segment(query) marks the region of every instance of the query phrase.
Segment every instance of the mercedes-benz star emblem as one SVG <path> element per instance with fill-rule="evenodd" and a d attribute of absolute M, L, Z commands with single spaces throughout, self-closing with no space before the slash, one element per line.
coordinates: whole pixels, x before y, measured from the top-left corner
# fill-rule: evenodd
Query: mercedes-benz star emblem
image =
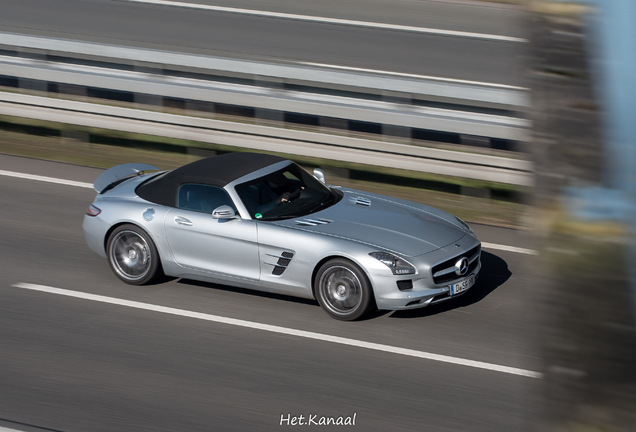
<path fill-rule="evenodd" d="M 468 270 L 468 260 L 466 257 L 462 257 L 455 265 L 457 269 L 455 273 L 460 276 L 462 276 L 466 274 Z"/>

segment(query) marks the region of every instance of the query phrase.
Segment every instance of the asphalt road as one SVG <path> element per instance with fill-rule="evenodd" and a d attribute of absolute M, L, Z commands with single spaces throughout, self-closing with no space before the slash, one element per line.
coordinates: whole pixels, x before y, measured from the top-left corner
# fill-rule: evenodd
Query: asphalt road
<path fill-rule="evenodd" d="M 367 431 L 531 431 L 540 408 L 541 379 L 277 333 L 18 288 L 14 284 L 31 283 L 266 324 L 535 371 L 542 369 L 537 342 L 538 313 L 535 306 L 540 289 L 530 283 L 532 256 L 490 249 L 483 252 L 484 269 L 478 283 L 462 298 L 416 311 L 379 313 L 364 321 L 347 323 L 331 320 L 315 302 L 221 286 L 177 280 L 153 286 L 135 287 L 124 285 L 110 271 L 105 260 L 91 252 L 84 242 L 81 225 L 84 212 L 96 194 L 91 189 L 0 175 L 0 382 L 0 426 L 23 431 L 252 431 L 302 429 L 280 423 L 285 416 L 356 417 L 356 429 Z M 91 183 L 101 170 L 0 155 L 0 169 Z M 530 248 L 522 232 L 486 226 L 473 226 L 482 241 Z"/>
<path fill-rule="evenodd" d="M 0 31 L 47 36 L 174 51 L 233 57 L 307 62 L 417 74 L 511 85 L 524 85 L 520 57 L 525 47 L 525 43 L 482 40 L 468 37 L 445 36 L 375 28 L 363 28 L 342 24 L 322 23 L 150 4 L 143 4 L 117 0 L 4 0 L 0 5 Z M 524 37 L 520 11 L 511 7 L 477 4 L 396 0 L 301 2 L 286 0 L 267 0 L 259 2 L 219 0 L 192 0 L 196 3 L 333 18 L 517 37 Z"/>

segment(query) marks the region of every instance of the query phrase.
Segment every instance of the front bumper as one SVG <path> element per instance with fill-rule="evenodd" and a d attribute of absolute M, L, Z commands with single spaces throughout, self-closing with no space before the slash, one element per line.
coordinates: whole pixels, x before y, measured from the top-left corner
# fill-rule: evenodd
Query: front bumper
<path fill-rule="evenodd" d="M 426 286 L 426 281 L 422 279 L 413 281 L 413 288 L 402 291 L 397 289 L 397 281 L 404 278 L 396 278 L 391 283 L 391 289 L 376 290 L 376 302 L 378 309 L 385 310 L 404 310 L 421 308 L 433 304 L 459 297 L 472 289 L 472 287 L 460 293 L 453 295 L 450 294 L 450 284 L 443 286 Z M 451 282 L 456 284 L 468 279 L 474 275 L 476 281 L 482 266 L 480 261 L 476 268 L 469 274 Z"/>
<path fill-rule="evenodd" d="M 472 289 L 472 287 L 458 294 L 450 296 L 450 284 L 445 286 L 435 287 L 430 287 L 422 286 L 421 281 L 414 281 L 412 289 L 401 291 L 394 288 L 391 292 L 376 294 L 376 302 L 378 309 L 387 310 L 395 310 L 416 309 L 455 298 L 463 295 Z M 464 277 L 453 281 L 454 285 L 474 276 L 477 281 L 481 267 L 481 261 L 476 269 Z M 394 286 L 398 286 L 396 281 Z"/>

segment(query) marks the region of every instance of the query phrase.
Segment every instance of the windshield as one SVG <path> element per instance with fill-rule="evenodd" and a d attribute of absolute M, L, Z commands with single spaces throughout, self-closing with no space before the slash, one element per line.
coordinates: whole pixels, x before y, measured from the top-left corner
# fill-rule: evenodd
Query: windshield
<path fill-rule="evenodd" d="M 291 164 L 283 169 L 254 180 L 236 186 L 236 191 L 253 219 L 272 220 L 291 218 L 303 216 L 323 208 L 336 202 L 338 197 L 327 187 L 299 166 L 295 164 Z"/>

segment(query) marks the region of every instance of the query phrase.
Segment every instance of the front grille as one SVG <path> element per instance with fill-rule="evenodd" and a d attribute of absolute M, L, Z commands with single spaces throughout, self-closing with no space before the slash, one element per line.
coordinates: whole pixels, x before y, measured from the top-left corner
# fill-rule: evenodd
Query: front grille
<path fill-rule="evenodd" d="M 412 280 L 400 280 L 402 281 L 397 281 L 397 285 L 399 290 L 401 291 L 408 290 L 413 288 L 413 284 Z"/>
<path fill-rule="evenodd" d="M 467 257 L 469 261 L 474 258 L 474 259 L 469 265 L 466 276 L 476 269 L 479 264 L 479 254 L 481 245 L 478 245 L 463 254 L 461 254 L 436 265 L 432 269 L 432 274 L 434 275 L 441 271 L 454 267 L 458 260 L 463 257 Z M 433 276 L 433 279 L 436 284 L 445 284 L 464 277 L 457 274 L 453 271 L 439 276 Z"/>

